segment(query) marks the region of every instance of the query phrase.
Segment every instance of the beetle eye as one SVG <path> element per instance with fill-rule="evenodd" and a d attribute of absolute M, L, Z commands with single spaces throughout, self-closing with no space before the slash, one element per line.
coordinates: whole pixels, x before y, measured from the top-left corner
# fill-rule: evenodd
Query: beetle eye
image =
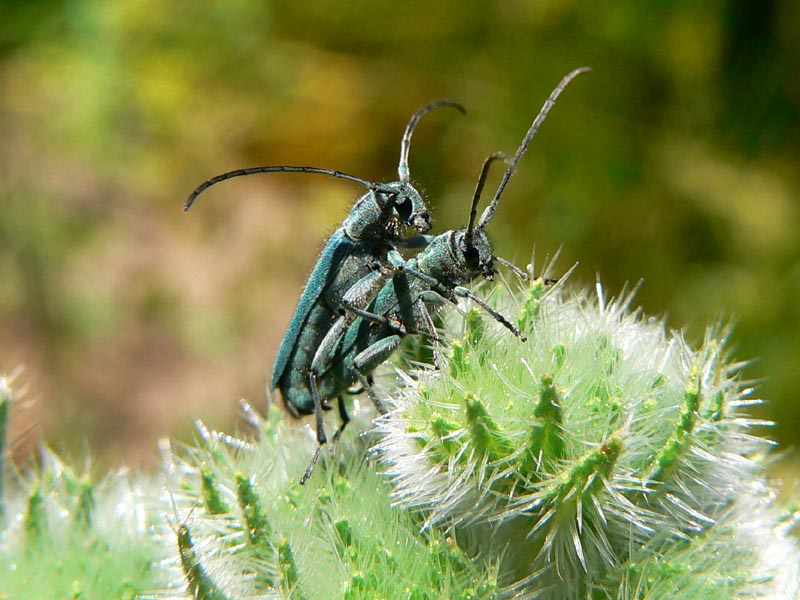
<path fill-rule="evenodd" d="M 479 261 L 479 253 L 477 249 L 473 246 L 468 246 L 465 251 L 465 258 L 467 263 L 471 265 L 476 265 Z"/>
<path fill-rule="evenodd" d="M 395 200 L 395 207 L 401 220 L 408 221 L 411 215 L 412 209 L 412 202 L 408 196 L 401 196 Z"/>

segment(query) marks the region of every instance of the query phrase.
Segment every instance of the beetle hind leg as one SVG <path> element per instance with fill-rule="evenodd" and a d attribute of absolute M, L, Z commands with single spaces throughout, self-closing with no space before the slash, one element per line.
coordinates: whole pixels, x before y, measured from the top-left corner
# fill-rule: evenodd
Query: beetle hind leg
<path fill-rule="evenodd" d="M 351 419 L 347 412 L 344 397 L 341 393 L 338 397 L 338 408 L 340 419 L 340 424 L 338 428 L 333 437 L 333 443 L 337 442 L 340 436 Z"/>
<path fill-rule="evenodd" d="M 375 391 L 374 386 L 370 384 L 367 377 L 360 372 L 356 372 L 360 382 L 366 391 L 377 411 L 382 415 L 388 413 L 388 410 L 383 402 Z"/>
<path fill-rule="evenodd" d="M 309 373 L 309 382 L 314 404 L 314 411 L 316 423 L 316 433 L 318 445 L 312 456 L 309 464 L 299 483 L 303 485 L 310 477 L 322 451 L 323 446 L 327 443 L 327 437 L 325 432 L 322 406 L 317 385 L 316 375 L 313 371 Z"/>

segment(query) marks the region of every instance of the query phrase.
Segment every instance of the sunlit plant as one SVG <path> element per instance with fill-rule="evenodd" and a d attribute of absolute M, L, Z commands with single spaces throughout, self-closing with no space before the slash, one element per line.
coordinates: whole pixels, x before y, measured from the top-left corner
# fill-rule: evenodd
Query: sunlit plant
<path fill-rule="evenodd" d="M 92 478 L 88 463 L 78 470 L 44 447 L 39 454 L 37 466 L 24 474 L 18 473 L 3 459 L 2 470 L 5 496 L 0 498 L 3 520 L 0 530 L 0 598 L 132 599 L 161 584 L 163 579 L 158 562 L 161 554 L 157 522 L 163 517 L 153 509 L 154 482 L 132 476 L 123 468 L 96 480 Z M 5 447 L 8 419 L 20 396 L 14 390 L 14 376 L 1 376 L 0 384 L 0 446 Z"/>
<path fill-rule="evenodd" d="M 744 415 L 753 391 L 725 350 L 726 328 L 710 329 L 701 347 L 693 349 L 681 335 L 629 308 L 631 295 L 607 301 L 599 285 L 595 294 L 577 293 L 539 278 L 519 289 L 500 284 L 486 295 L 502 313 L 512 315 L 529 337 L 525 344 L 469 306 L 444 313 L 439 369 L 401 364 L 383 376 L 383 391 L 394 400 L 394 410 L 358 438 L 351 430 L 306 486 L 296 484 L 314 439 L 310 431 L 290 431 L 274 410 L 267 422 L 248 409 L 250 424 L 260 435 L 251 443 L 200 427 L 199 443 L 169 456 L 177 534 L 182 550 L 175 565 L 198 598 L 248 598 L 267 594 L 295 598 L 727 598 L 732 597 L 797 598 L 800 555 L 789 533 L 795 517 L 777 506 L 763 467 L 771 444 L 753 430 L 763 424 Z"/>
<path fill-rule="evenodd" d="M 378 450 L 394 488 L 392 496 L 397 505 L 419 513 L 424 527 L 450 531 L 470 555 L 499 563 L 499 584 L 525 597 L 574 598 L 732 597 L 796 598 L 800 555 L 786 534 L 792 520 L 775 507 L 763 467 L 771 444 L 753 430 L 762 423 L 748 417 L 743 408 L 754 403 L 752 385 L 739 375 L 743 364 L 731 361 L 725 348 L 726 328 L 710 328 L 700 348 L 692 348 L 680 333 L 667 330 L 663 322 L 630 310 L 631 295 L 608 301 L 598 283 L 596 294 L 568 292 L 537 278 L 523 291 L 495 288 L 491 297 L 500 311 L 517 315 L 518 326 L 528 335 L 528 343 L 518 341 L 468 309 L 465 319 L 449 315 L 445 326 L 451 340 L 448 364 L 439 370 L 425 370 L 405 379 L 394 412 L 380 423 Z"/>
<path fill-rule="evenodd" d="M 697 348 L 680 334 L 630 308 L 632 294 L 608 300 L 599 285 L 593 293 L 571 291 L 563 277 L 557 284 L 540 277 L 523 284 L 503 283 L 483 289 L 484 297 L 528 335 L 525 343 L 468 305 L 443 311 L 437 369 L 419 362 L 420 347 L 379 374 L 380 390 L 394 405 L 389 414 L 370 424 L 371 412 L 353 406 L 355 418 L 332 452 L 327 451 L 307 485 L 298 484 L 316 440 L 310 426 L 299 428 L 272 406 L 265 418 L 243 402 L 243 432 L 230 436 L 197 423 L 197 440 L 186 445 L 163 444 L 164 466 L 160 489 L 118 472 L 94 484 L 87 471 L 73 469 L 48 451 L 35 475 L 15 476 L 3 506 L 6 517 L 0 553 L 0 597 L 16 597 L 30 586 L 42 597 L 193 598 L 211 600 L 262 598 L 324 599 L 529 598 L 553 599 L 800 598 L 800 552 L 793 536 L 797 513 L 780 505 L 765 472 L 771 443 L 760 435 L 763 423 L 746 416 L 746 407 L 756 402 L 752 388 L 726 350 L 726 327 L 711 328 Z M 13 394 L 6 378 L 0 381 L 0 428 Z"/>

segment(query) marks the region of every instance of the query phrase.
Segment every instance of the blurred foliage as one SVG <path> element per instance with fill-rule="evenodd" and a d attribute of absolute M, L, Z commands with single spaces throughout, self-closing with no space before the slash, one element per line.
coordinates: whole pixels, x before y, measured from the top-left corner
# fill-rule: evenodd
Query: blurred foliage
<path fill-rule="evenodd" d="M 708 321 L 734 318 L 736 355 L 759 358 L 746 375 L 763 381 L 760 394 L 770 402 L 758 414 L 779 422 L 772 434 L 785 445 L 797 444 L 800 416 L 794 405 L 800 394 L 800 221 L 798 161 L 800 154 L 800 5 L 790 0 L 582 4 L 574 0 L 471 2 L 268 2 L 41 0 L 0 6 L 0 370 L 26 363 L 46 433 L 58 445 L 86 438 L 109 459 L 149 460 L 158 435 L 187 426 L 193 414 L 223 427 L 234 418 L 238 395 L 259 401 L 273 355 L 317 251 L 360 190 L 347 183 L 313 176 L 271 175 L 232 181 L 207 192 L 187 216 L 181 213 L 182 200 L 197 183 L 221 171 L 259 164 L 307 164 L 331 167 L 376 180 L 393 179 L 402 129 L 413 110 L 438 97 L 455 97 L 470 110 L 466 118 L 443 111 L 424 119 L 411 150 L 411 173 L 432 199 L 438 231 L 465 224 L 469 196 L 483 156 L 498 149 L 513 151 L 550 90 L 571 68 L 586 64 L 594 68 L 565 91 L 518 168 L 490 231 L 501 255 L 525 262 L 534 244 L 539 255 L 561 250 L 562 269 L 580 260 L 575 281 L 591 285 L 597 272 L 610 291 L 645 278 L 637 299 L 648 312 L 661 314 L 699 340 Z"/>

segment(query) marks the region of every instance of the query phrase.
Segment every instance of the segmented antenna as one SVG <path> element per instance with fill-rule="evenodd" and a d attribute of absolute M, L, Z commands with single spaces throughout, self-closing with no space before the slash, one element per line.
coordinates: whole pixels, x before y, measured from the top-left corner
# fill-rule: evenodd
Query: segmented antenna
<path fill-rule="evenodd" d="M 498 188 L 492 201 L 483 213 L 476 228 L 483 228 L 493 216 L 500 198 L 503 194 L 504 190 L 515 170 L 516 166 L 542 123 L 558 97 L 565 88 L 574 78 L 583 73 L 591 71 L 590 67 L 582 67 L 574 70 L 565 76 L 551 93 L 543 105 L 515 154 L 500 183 Z"/>
<path fill-rule="evenodd" d="M 184 211 L 188 211 L 197 197 L 205 190 L 214 185 L 223 181 L 237 177 L 260 173 L 287 172 L 296 172 L 328 175 L 337 178 L 353 181 L 361 184 L 369 189 L 375 189 L 380 185 L 336 170 L 305 166 L 294 166 L 282 165 L 280 166 L 267 166 L 244 168 L 231 171 L 213 177 L 198 186 L 189 196 L 184 205 Z"/>
<path fill-rule="evenodd" d="M 502 152 L 494 152 L 486 158 L 482 166 L 473 196 L 466 235 L 466 244 L 470 245 L 473 232 L 473 227 L 475 219 L 477 215 L 477 207 L 487 178 L 490 165 L 496 160 L 502 160 L 508 163 L 510 162 L 508 155 Z"/>
<path fill-rule="evenodd" d="M 459 103 L 449 99 L 442 99 L 430 103 L 420 109 L 412 116 L 405 129 L 401 142 L 401 146 L 400 159 L 398 169 L 399 180 L 404 183 L 409 181 L 409 171 L 408 162 L 411 138 L 416 127 L 421 118 L 431 111 L 443 106 L 449 106 L 457 109 L 464 115 L 466 112 L 465 108 Z"/>

